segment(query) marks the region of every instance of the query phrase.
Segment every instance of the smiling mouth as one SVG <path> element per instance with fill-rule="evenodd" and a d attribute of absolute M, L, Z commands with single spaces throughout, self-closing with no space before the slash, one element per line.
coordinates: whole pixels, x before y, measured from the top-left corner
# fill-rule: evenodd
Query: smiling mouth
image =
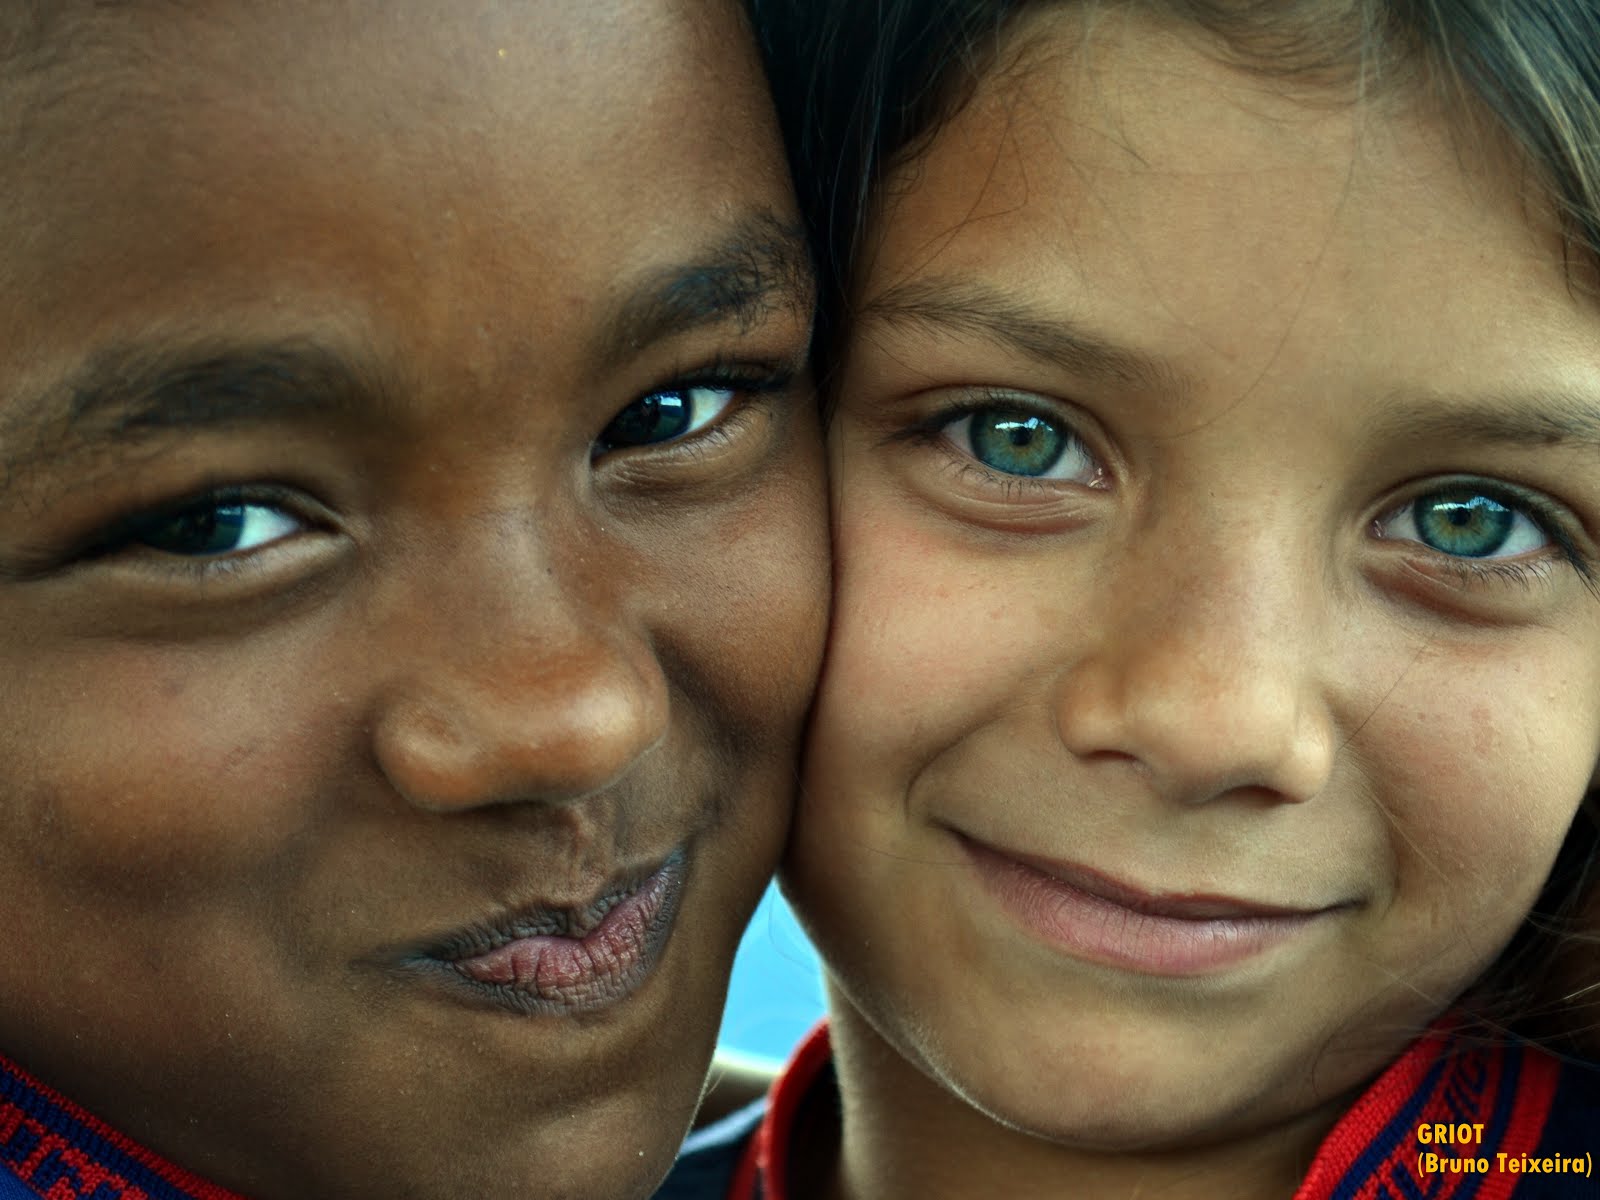
<path fill-rule="evenodd" d="M 1081 865 L 1041 860 L 991 847 L 959 834 L 958 838 L 985 889 L 1031 934 L 1077 958 L 1142 974 L 1179 977 L 1211 974 L 1245 962 L 1295 937 L 1321 919 L 1347 906 L 1302 907 L 1277 905 L 1220 895 L 1193 893 L 1146 893 Z"/>
<path fill-rule="evenodd" d="M 595 1011 L 618 1003 L 638 991 L 661 958 L 675 922 L 687 870 L 685 853 L 679 849 L 647 874 L 622 880 L 588 903 L 576 906 L 530 908 L 504 919 L 453 934 L 411 961 L 410 965 L 447 982 L 458 994 L 517 1013 L 559 1015 Z"/>

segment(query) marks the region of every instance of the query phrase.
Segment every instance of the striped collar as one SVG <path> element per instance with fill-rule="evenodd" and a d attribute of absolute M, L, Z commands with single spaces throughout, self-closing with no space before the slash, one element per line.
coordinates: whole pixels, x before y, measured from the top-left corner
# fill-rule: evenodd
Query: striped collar
<path fill-rule="evenodd" d="M 1522 1045 L 1468 1043 L 1451 1035 L 1451 1022 L 1443 1022 L 1407 1049 L 1346 1112 L 1322 1144 L 1293 1200 L 1375 1200 L 1386 1197 L 1427 1197 L 1431 1200 L 1510 1200 L 1522 1175 L 1497 1168 L 1497 1153 L 1509 1159 L 1536 1154 L 1560 1078 L 1558 1061 L 1539 1051 Z M 802 1106 L 817 1088 L 834 1088 L 831 1049 L 825 1022 L 809 1034 L 772 1088 L 764 1120 L 746 1146 L 727 1200 L 790 1200 L 787 1184 L 795 1129 Z M 1419 1129 L 1436 1126 L 1482 1126 L 1471 1146 L 1439 1145 L 1419 1141 Z M 1486 1159 L 1488 1171 L 1429 1171 L 1425 1155 L 1431 1150 L 1448 1159 Z"/>
<path fill-rule="evenodd" d="M 241 1196 L 210 1183 L 143 1148 L 0 1056 L 0 1176 L 8 1172 L 22 1187 L 21 1195 L 57 1200 L 245 1200 Z M 0 1178 L 0 1197 L 18 1194 L 4 1179 Z"/>

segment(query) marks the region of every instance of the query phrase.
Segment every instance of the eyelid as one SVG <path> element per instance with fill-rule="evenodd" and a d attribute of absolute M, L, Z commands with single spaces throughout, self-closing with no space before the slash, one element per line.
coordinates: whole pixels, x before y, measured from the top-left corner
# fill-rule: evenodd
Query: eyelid
<path fill-rule="evenodd" d="M 792 386 L 803 372 L 803 365 L 792 362 L 768 361 L 735 361 L 719 358 L 704 367 L 685 372 L 663 385 L 643 394 L 647 396 L 661 392 L 694 388 L 725 389 L 751 396 L 767 395 L 781 392 Z"/>
<path fill-rule="evenodd" d="M 656 460 L 666 459 L 668 463 L 681 463 L 695 464 L 709 459 L 724 447 L 736 441 L 760 410 L 764 397 L 757 396 L 732 405 L 714 421 L 692 434 L 687 434 L 672 441 L 641 449 L 659 451 L 652 457 Z"/>
<path fill-rule="evenodd" d="M 915 440 L 938 431 L 963 418 L 983 411 L 1006 410 L 1044 419 L 1085 442 L 1080 433 L 1081 421 L 1064 410 L 1064 406 L 1026 393 L 997 388 L 969 387 L 948 389 L 953 394 L 950 399 L 941 402 L 929 412 L 892 432 L 887 440 Z"/>

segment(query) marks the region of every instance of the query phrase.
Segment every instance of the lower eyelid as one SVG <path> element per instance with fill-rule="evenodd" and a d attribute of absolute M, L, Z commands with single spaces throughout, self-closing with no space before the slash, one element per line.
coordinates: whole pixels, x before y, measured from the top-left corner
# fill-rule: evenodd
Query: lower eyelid
<path fill-rule="evenodd" d="M 243 596 L 263 596 L 298 587 L 308 579 L 320 575 L 340 546 L 348 546 L 347 536 L 335 529 L 305 525 L 295 533 L 247 550 L 207 556 L 177 554 L 137 545 L 94 557 L 80 557 L 39 572 L 40 576 L 72 577 L 84 572 L 104 573 L 107 603 L 121 603 L 142 597 L 152 605 L 171 604 L 186 610 L 199 606 L 231 604 Z"/>
<path fill-rule="evenodd" d="M 984 486 L 1001 490 L 1009 494 L 1019 491 L 1050 492 L 1055 490 L 1054 485 L 1063 481 L 1033 476 L 1008 474 L 991 468 L 962 450 L 945 439 L 941 447 L 947 454 L 950 467 L 962 478 L 973 478 L 980 481 Z"/>
<path fill-rule="evenodd" d="M 1390 508 L 1371 522 L 1373 536 L 1400 551 L 1410 572 L 1423 579 L 1492 597 L 1494 589 L 1514 588 L 1511 594 L 1520 596 L 1532 588 L 1558 584 L 1569 569 L 1592 591 L 1596 588 L 1592 560 L 1572 538 L 1561 516 L 1544 512 L 1532 500 L 1501 494 L 1486 489 L 1483 493 L 1511 510 L 1538 531 L 1542 544 L 1508 554 L 1474 556 L 1448 553 L 1412 536 L 1386 537 L 1383 525 L 1410 510 L 1417 498 Z"/>

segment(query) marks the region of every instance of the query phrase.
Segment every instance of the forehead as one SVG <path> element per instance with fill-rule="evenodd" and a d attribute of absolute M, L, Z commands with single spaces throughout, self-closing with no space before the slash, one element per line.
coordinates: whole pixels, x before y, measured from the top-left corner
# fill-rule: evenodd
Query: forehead
<path fill-rule="evenodd" d="M 602 302 L 629 277 L 694 253 L 744 210 L 787 207 L 787 182 L 752 44 L 736 5 L 675 0 L 467 0 L 447 8 L 420 0 L 296 0 L 281 4 L 69 4 L 12 58 L 6 82 L 1 234 L 15 250 L 0 267 L 0 316 L 29 331 L 40 358 L 75 353 L 87 341 L 137 336 L 130 322 L 161 328 L 248 310 L 254 322 L 363 321 L 373 312 L 420 331 L 448 327 L 465 290 L 480 299 L 461 319 L 483 324 L 486 311 L 525 312 L 534 294 L 578 307 Z"/>
<path fill-rule="evenodd" d="M 862 280 L 867 311 L 888 292 L 927 280 L 980 282 L 1104 327 L 1151 353 L 1244 388 L 1266 369 L 1348 368 L 1352 356 L 1377 370 L 1423 374 L 1462 363 L 1462 346 L 1474 347 L 1473 372 L 1502 350 L 1496 368 L 1515 373 L 1530 344 L 1594 365 L 1594 310 L 1568 286 L 1556 218 L 1509 147 L 1495 134 L 1443 118 L 1415 89 L 1374 89 L 1366 96 L 1244 72 L 1190 27 L 1123 11 L 1086 18 L 1081 10 L 1051 8 L 1014 32 L 1023 54 L 983 79 L 973 98 L 888 190 Z M 1409 383 L 1447 386 L 1435 374 Z"/>
<path fill-rule="evenodd" d="M 513 113 L 531 117 L 558 99 L 562 115 L 602 117 L 607 108 L 632 107 L 638 113 L 695 91 L 694 65 L 711 57 L 740 58 L 748 35 L 734 0 L 591 0 L 464 0 L 445 8 L 429 0 L 289 0 L 266 7 L 235 0 L 196 4 L 182 0 L 52 0 L 47 4 L 7 4 L 0 12 L 4 84 L 15 98 L 36 100 L 30 122 L 65 104 L 116 123 L 120 111 L 166 102 L 165 117 L 181 124 L 209 109 L 241 107 L 270 94 L 274 108 L 324 120 L 337 114 L 346 126 L 423 135 L 411 119 L 453 111 L 464 124 L 486 128 Z M 545 119 L 546 132 L 571 139 L 582 134 Z M 635 88 L 632 97 L 614 93 L 626 81 Z"/>
<path fill-rule="evenodd" d="M 182 148 L 203 149 L 208 135 L 221 147 L 247 131 L 267 141 L 260 149 L 297 150 L 308 159 L 331 150 L 358 163 L 381 157 L 444 169 L 452 147 L 456 165 L 472 162 L 474 148 L 490 142 L 519 161 L 581 156 L 599 167 L 627 152 L 630 132 L 638 142 L 706 109 L 749 107 L 750 38 L 732 2 L 689 3 L 685 0 L 523 0 L 468 0 L 445 9 L 421 0 L 290 0 L 278 5 L 135 2 L 101 6 L 67 0 L 28 34 L 15 34 L 3 81 L 7 94 L 5 134 L 31 175 L 136 174 L 131 158 L 151 169 L 203 169 L 205 162 L 167 160 Z M 716 84 L 705 79 L 707 69 L 728 71 Z"/>

